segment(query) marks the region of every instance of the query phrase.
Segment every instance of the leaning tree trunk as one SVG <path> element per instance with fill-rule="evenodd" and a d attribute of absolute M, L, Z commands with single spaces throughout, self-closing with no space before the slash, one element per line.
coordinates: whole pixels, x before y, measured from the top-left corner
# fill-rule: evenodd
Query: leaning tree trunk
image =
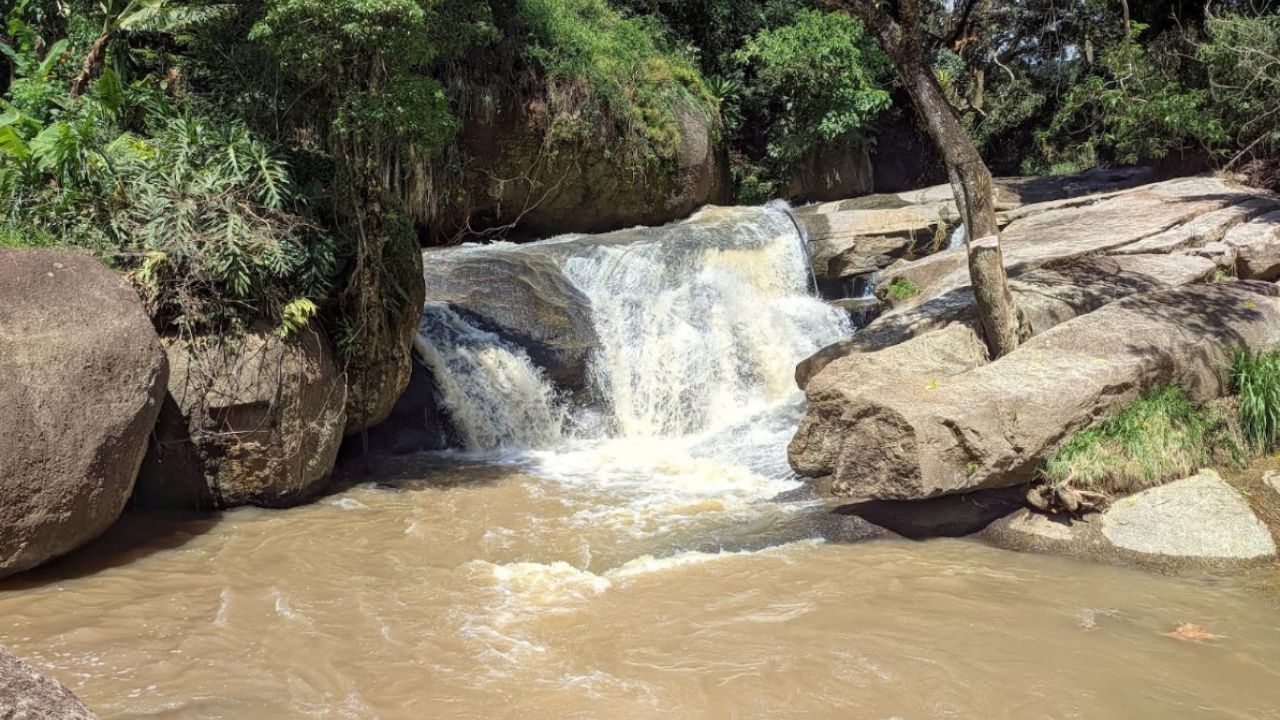
<path fill-rule="evenodd" d="M 950 106 L 924 54 L 920 3 L 916 0 L 898 0 L 896 10 L 876 0 L 821 0 L 826 7 L 855 14 L 873 31 L 895 68 L 932 140 L 943 156 L 957 204 L 967 232 L 967 250 L 971 282 L 987 345 L 993 359 L 1007 354 L 1016 348 L 1021 338 L 1021 319 L 1007 283 L 994 204 L 994 184 L 989 170 Z M 966 4 L 965 12 L 973 10 L 973 4 Z"/>
<path fill-rule="evenodd" d="M 1015 350 L 1020 341 L 1020 324 L 1019 313 L 1008 286 L 1000 242 L 1000 232 L 994 204 L 994 183 L 990 172 L 963 127 L 954 114 L 931 70 L 917 53 L 894 53 L 894 64 L 931 138 L 940 151 L 947 168 L 954 195 L 967 232 L 968 261 L 972 285 L 988 348 L 994 359 Z"/>
<path fill-rule="evenodd" d="M 89 82 L 101 68 L 104 62 L 106 47 L 115 31 L 107 31 L 100 35 L 92 44 L 82 63 L 81 69 L 73 80 L 69 92 L 70 97 L 75 98 L 82 94 Z"/>

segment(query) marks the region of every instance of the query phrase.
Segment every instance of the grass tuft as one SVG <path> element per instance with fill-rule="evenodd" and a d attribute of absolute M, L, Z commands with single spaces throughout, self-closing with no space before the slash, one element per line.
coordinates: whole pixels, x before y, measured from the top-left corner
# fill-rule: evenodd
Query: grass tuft
<path fill-rule="evenodd" d="M 1242 465 L 1251 455 L 1229 403 L 1198 405 L 1190 401 L 1180 386 L 1165 386 L 1146 393 L 1128 407 L 1099 421 L 1077 434 L 1050 457 L 1042 471 L 1043 479 L 1052 486 L 1073 488 L 1112 495 L 1124 495 L 1166 483 L 1193 474 L 1201 468 L 1217 464 Z"/>
<path fill-rule="evenodd" d="M 1238 398 L 1240 422 L 1245 436 L 1257 451 L 1265 451 L 1275 447 L 1280 434 L 1280 351 L 1272 350 L 1257 353 L 1241 352 L 1235 356 L 1231 369 L 1232 389 Z"/>

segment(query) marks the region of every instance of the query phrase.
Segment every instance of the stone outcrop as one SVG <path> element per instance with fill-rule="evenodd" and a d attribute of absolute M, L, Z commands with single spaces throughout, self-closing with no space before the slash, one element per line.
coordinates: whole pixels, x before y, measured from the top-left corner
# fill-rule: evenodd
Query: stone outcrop
<path fill-rule="evenodd" d="M 921 189 L 828 202 L 799 208 L 795 213 L 811 244 L 815 275 L 824 294 L 831 299 L 848 295 L 847 279 L 881 270 L 897 262 L 929 256 L 946 247 L 960 219 L 949 184 Z M 1148 179 L 1151 173 L 1143 169 L 1094 170 L 1073 176 L 1012 178 L 1000 178 L 996 187 L 997 216 L 1002 225 L 1049 211 L 1080 207 L 1114 197 Z"/>
<path fill-rule="evenodd" d="M 1248 501 L 1213 470 L 1204 470 L 1192 477 L 1123 498 L 1102 512 L 1075 519 L 1064 516 L 1045 516 L 1023 509 L 986 528 L 982 536 L 997 545 L 1011 549 L 1058 553 L 1089 559 L 1125 561 L 1157 565 L 1227 565 L 1265 561 L 1276 557 L 1276 544 L 1265 524 L 1255 515 Z"/>
<path fill-rule="evenodd" d="M 27 663 L 0 649 L 0 720 L 97 720 L 97 716 L 69 690 L 59 682 L 43 674 Z"/>
<path fill-rule="evenodd" d="M 118 518 L 131 493 L 161 404 L 169 368 L 158 338 L 137 295 L 125 280 L 87 255 L 39 250 L 21 251 L 0 249 L 0 576 L 21 571 L 67 553 L 99 535 Z"/>
<path fill-rule="evenodd" d="M 1223 244 L 1234 251 L 1236 275 L 1243 279 L 1255 279 L 1273 281 L 1280 277 L 1280 209 L 1262 216 L 1250 222 L 1235 227 L 1223 238 Z"/>
<path fill-rule="evenodd" d="M 785 188 L 785 197 L 808 202 L 819 202 L 865 195 L 873 191 L 873 171 L 869 151 L 864 147 L 847 145 L 821 148 L 798 163 L 792 170 L 791 178 Z"/>
<path fill-rule="evenodd" d="M 472 324 L 525 348 L 533 362 L 543 368 L 556 385 L 573 390 L 579 389 L 585 380 L 589 354 L 599 344 L 591 319 L 589 301 L 566 279 L 554 258 L 537 252 L 494 252 L 483 247 L 428 252 L 424 258 L 428 302 L 444 304 Z"/>
<path fill-rule="evenodd" d="M 799 387 L 806 388 L 813 376 L 835 361 L 847 357 L 859 367 L 871 361 L 881 371 L 874 374 L 878 381 L 892 386 L 899 379 L 923 372 L 928 377 L 948 375 L 974 368 L 988 361 L 985 346 L 981 340 L 972 291 L 966 286 L 920 304 L 881 316 L 852 338 L 825 348 L 796 367 Z M 1030 272 L 1010 281 L 1010 287 L 1033 335 L 1132 294 L 1180 286 L 1208 279 L 1215 271 L 1215 263 L 1204 258 L 1182 255 L 1133 255 L 1129 256 L 1088 258 Z M 931 332 L 950 327 L 948 335 L 932 339 Z M 848 376 L 852 364 L 843 371 Z"/>
<path fill-rule="evenodd" d="M 1136 244 L 1175 230 L 1176 237 L 1199 232 L 1210 240 L 1217 227 L 1226 230 L 1239 222 L 1239 214 L 1216 212 L 1246 203 L 1255 204 L 1256 212 L 1266 208 L 1274 200 L 1260 191 L 1245 188 L 1215 177 L 1175 180 L 1121 192 L 1084 205 L 1060 207 L 1031 214 L 1011 222 L 1001 235 L 1005 264 L 1011 278 L 1037 268 L 1095 254 L 1104 254 L 1126 247 L 1143 249 Z M 969 284 L 966 255 L 961 252 L 935 254 L 914 262 L 897 264 L 885 270 L 881 282 L 887 284 L 902 278 L 921 290 L 916 297 L 899 304 L 907 307 Z M 1209 229 L 1180 230 L 1200 218 Z"/>
<path fill-rule="evenodd" d="M 457 140 L 468 157 L 463 202 L 439 210 L 421 199 L 432 197 L 435 190 L 429 178 L 418 179 L 407 188 L 407 204 L 422 225 L 477 232 L 508 226 L 520 237 L 546 237 L 571 232 L 596 233 L 639 225 L 659 225 L 685 217 L 703 205 L 726 202 L 730 191 L 728 155 L 716 140 L 718 119 L 692 102 L 685 102 L 675 109 L 680 140 L 670 172 L 652 172 L 642 175 L 620 171 L 615 159 L 604 153 L 552 147 L 546 143 L 545 118 L 537 115 L 538 103 L 517 104 L 488 122 L 472 117 Z"/>
<path fill-rule="evenodd" d="M 871 390 L 850 375 L 857 372 L 857 362 L 825 368 L 807 386 L 808 411 L 790 447 L 791 464 L 807 476 L 827 476 L 829 493 L 842 498 L 908 500 L 1021 484 L 1029 481 L 1036 467 L 1058 443 L 1104 414 L 1134 400 L 1142 392 L 1162 383 L 1180 382 L 1195 399 L 1209 399 L 1221 394 L 1233 351 L 1269 347 L 1280 342 L 1280 303 L 1274 286 L 1258 283 L 1225 283 L 1151 292 L 1114 302 L 1034 337 L 1012 354 L 993 363 L 943 376 L 909 375 L 893 386 L 878 385 Z"/>
<path fill-rule="evenodd" d="M 135 494 L 141 505 L 168 507 L 226 508 L 244 505 L 279 507 L 302 503 L 324 487 L 332 472 L 345 425 L 345 382 L 333 360 L 328 340 L 318 328 L 308 326 L 286 340 L 264 327 L 237 338 L 199 338 L 190 343 L 168 337 L 164 342 L 171 369 L 167 395 Z"/>

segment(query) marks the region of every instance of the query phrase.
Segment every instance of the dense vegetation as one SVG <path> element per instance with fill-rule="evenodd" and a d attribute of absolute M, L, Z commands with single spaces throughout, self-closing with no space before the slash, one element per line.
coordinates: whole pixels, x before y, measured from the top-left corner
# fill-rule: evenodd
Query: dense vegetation
<path fill-rule="evenodd" d="M 533 166 L 550 158 L 605 157 L 638 188 L 663 187 L 683 143 L 681 112 L 693 109 L 710 117 L 719 151 L 730 158 L 739 199 L 752 202 L 790 192 L 797 166 L 851 149 L 876 148 L 881 125 L 911 116 L 883 55 L 858 21 L 799 0 L 359 0 L 18 0 L 7 5 L 0 42 L 0 244 L 73 245 L 94 252 L 133 278 L 165 331 L 222 331 L 265 320 L 287 333 L 318 315 L 351 353 L 386 331 L 412 283 L 418 245 L 500 234 L 514 225 L 486 214 L 485 184 L 500 172 L 475 148 L 502 145 L 525 148 Z M 965 1 L 930 4 L 928 43 L 936 75 L 995 172 L 1063 172 L 1098 165 L 1190 157 L 1250 172 L 1258 182 L 1276 184 L 1280 134 L 1280 19 L 1273 2 L 1238 0 L 1219 3 L 1091 0 Z"/>

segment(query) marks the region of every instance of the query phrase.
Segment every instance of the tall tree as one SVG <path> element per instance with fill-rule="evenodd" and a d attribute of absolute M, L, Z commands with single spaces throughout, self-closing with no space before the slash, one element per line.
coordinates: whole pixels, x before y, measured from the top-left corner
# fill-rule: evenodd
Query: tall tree
<path fill-rule="evenodd" d="M 856 15 L 873 31 L 894 66 L 900 80 L 943 159 L 967 234 L 968 263 L 972 285 L 987 345 L 993 358 L 1007 354 L 1017 347 L 1021 338 L 1020 315 L 1008 286 L 1000 242 L 1000 231 L 996 216 L 992 175 L 952 108 L 935 76 L 925 49 L 922 9 L 918 0 L 825 0 L 827 6 Z M 959 36 L 977 0 L 956 0 L 947 34 Z"/>

